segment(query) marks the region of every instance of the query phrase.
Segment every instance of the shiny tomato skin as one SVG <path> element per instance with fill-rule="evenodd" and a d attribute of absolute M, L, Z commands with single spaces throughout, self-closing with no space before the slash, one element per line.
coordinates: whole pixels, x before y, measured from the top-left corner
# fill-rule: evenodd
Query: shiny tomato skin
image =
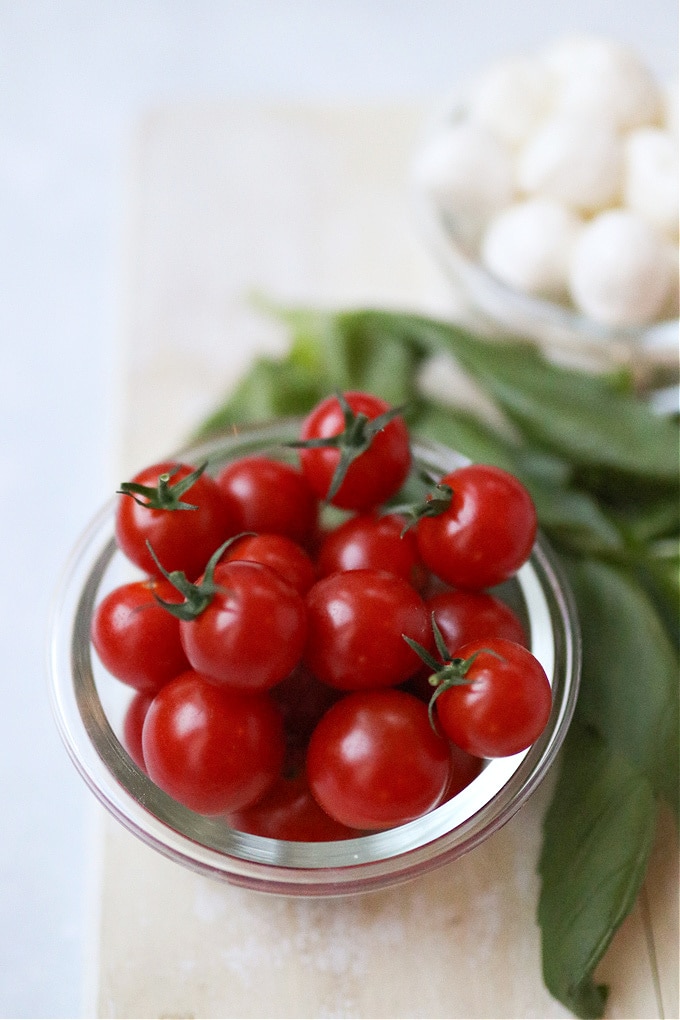
<path fill-rule="evenodd" d="M 261 455 L 248 455 L 228 464 L 217 473 L 215 481 L 225 497 L 234 520 L 236 533 L 246 531 L 282 534 L 304 546 L 316 527 L 319 511 L 318 500 L 301 471 L 292 465 Z"/>
<path fill-rule="evenodd" d="M 414 532 L 410 530 L 404 531 L 406 519 L 398 514 L 367 513 L 354 515 L 326 535 L 317 557 L 318 572 L 320 577 L 339 571 L 362 569 L 377 569 L 396 574 L 418 589 L 424 581 L 425 569 L 420 559 Z"/>
<path fill-rule="evenodd" d="M 346 839 L 358 836 L 363 833 L 343 825 L 330 817 L 318 804 L 311 795 L 304 772 L 292 778 L 280 777 L 260 801 L 251 806 L 227 815 L 226 821 L 234 829 L 260 836 L 288 841 L 321 842 Z"/>
<path fill-rule="evenodd" d="M 442 802 L 447 801 L 458 795 L 464 789 L 481 773 L 484 765 L 483 759 L 469 754 L 451 742 L 449 748 L 451 756 L 451 769 L 449 785 Z"/>
<path fill-rule="evenodd" d="M 411 464 L 410 436 L 405 421 L 401 416 L 395 416 L 373 439 L 371 445 L 352 462 L 338 491 L 330 501 L 334 505 L 345 509 L 365 511 L 378 506 L 397 492 L 407 477 Z M 331 448 L 304 448 L 299 451 L 302 470 L 310 486 L 319 499 L 326 500 L 340 456 L 338 449 Z M 337 397 L 329 396 L 316 405 L 303 422 L 300 437 L 303 441 L 320 438 L 328 438 L 341 434 L 345 426 L 343 412 Z M 371 420 L 388 411 L 390 406 L 375 395 L 351 390 L 343 395 L 353 412 L 363 414 Z"/>
<path fill-rule="evenodd" d="M 153 695 L 141 692 L 136 692 L 128 705 L 123 721 L 122 743 L 132 759 L 142 771 L 146 773 L 142 744 L 142 735 L 144 719 L 153 699 Z"/>
<path fill-rule="evenodd" d="M 307 755 L 307 775 L 312 794 L 324 810 L 342 824 L 358 829 L 379 830 L 399 825 L 418 817 L 437 806 L 445 795 L 450 781 L 449 743 L 434 732 L 429 720 L 427 707 L 415 697 L 398 690 L 387 689 L 355 692 L 342 697 L 323 717 L 312 734 Z"/>
<path fill-rule="evenodd" d="M 111 674 L 124 683 L 140 691 L 155 692 L 165 683 L 188 668 L 188 661 L 181 643 L 179 621 L 157 602 L 156 596 L 170 602 L 181 602 L 182 598 L 173 586 L 163 578 L 150 578 L 118 586 L 106 595 L 95 609 L 92 620 L 91 639 L 100 661 Z"/>
<path fill-rule="evenodd" d="M 226 502 L 214 480 L 204 472 L 184 494 L 182 500 L 198 509 L 154 509 L 140 504 L 130 495 L 118 495 L 115 513 L 115 534 L 118 546 L 131 562 L 138 566 L 147 574 L 157 576 L 161 574 L 145 542 L 150 543 L 160 563 L 166 572 L 182 570 L 192 582 L 203 572 L 210 557 L 225 539 L 234 533 L 233 522 Z M 162 474 L 173 472 L 172 481 L 179 481 L 194 470 L 193 466 L 172 462 L 163 462 L 148 467 L 136 475 L 132 481 L 155 489 Z"/>
<path fill-rule="evenodd" d="M 315 676 L 331 686 L 346 691 L 397 685 L 403 682 L 420 668 L 421 660 L 404 639 L 404 634 L 427 648 L 431 641 L 431 628 L 423 599 L 407 582 L 393 574 L 376 570 L 356 570 L 334 573 L 317 581 L 306 595 L 308 635 L 304 661 Z"/>
<path fill-rule="evenodd" d="M 168 684 L 156 695 L 147 711 L 142 730 L 143 757 L 149 778 L 170 796 L 190 809 L 205 815 L 216 815 L 244 808 L 264 795 L 279 775 L 285 751 L 282 719 L 279 711 L 267 695 L 249 695 L 218 686 L 191 669 Z"/>
<path fill-rule="evenodd" d="M 180 622 L 180 635 L 185 652 L 192 667 L 216 682 L 245 691 L 257 692 L 269 689 L 286 677 L 301 660 L 306 641 L 307 617 L 304 600 L 282 577 L 263 564 L 238 560 L 218 564 L 214 573 L 214 580 L 219 589 L 208 606 L 194 619 Z"/>
<path fill-rule="evenodd" d="M 478 639 L 502 638 L 528 647 L 528 641 L 524 626 L 519 618 L 508 605 L 495 596 L 487 592 L 468 592 L 452 590 L 438 593 L 426 599 L 426 606 L 430 614 L 434 614 L 434 619 L 444 639 L 446 646 L 452 654 L 462 645 Z"/>
<path fill-rule="evenodd" d="M 514 575 L 530 556 L 537 533 L 537 515 L 530 494 L 517 478 L 500 468 L 489 465 L 474 464 L 462 467 L 444 477 L 441 482 L 451 487 L 453 493 L 450 507 L 438 515 L 421 517 L 416 526 L 416 535 L 419 551 L 425 566 L 447 583 L 462 590 L 482 590 L 496 586 Z"/>
<path fill-rule="evenodd" d="M 281 576 L 301 595 L 305 595 L 317 578 L 317 572 L 314 562 L 304 548 L 287 536 L 274 533 L 260 533 L 237 538 L 228 548 L 220 562 L 224 563 L 233 560 L 242 560 L 264 564 Z"/>
<path fill-rule="evenodd" d="M 436 716 L 443 733 L 458 746 L 476 757 L 493 758 L 513 755 L 529 747 L 543 732 L 551 713 L 552 693 L 548 678 L 542 666 L 529 650 L 518 644 L 500 639 L 471 642 L 457 649 L 455 657 L 466 660 L 475 657 L 466 674 L 467 683 L 452 687 L 440 693 L 435 702 Z"/>

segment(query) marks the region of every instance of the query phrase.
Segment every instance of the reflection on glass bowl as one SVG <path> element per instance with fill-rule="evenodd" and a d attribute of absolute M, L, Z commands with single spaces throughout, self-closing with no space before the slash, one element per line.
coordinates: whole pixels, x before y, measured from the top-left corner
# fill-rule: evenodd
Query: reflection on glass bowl
<path fill-rule="evenodd" d="M 579 683 L 580 645 L 573 604 L 556 560 L 541 537 L 530 559 L 502 593 L 526 625 L 533 653 L 539 658 L 552 684 L 554 705 L 547 728 L 534 746 L 512 757 L 487 762 L 480 775 L 458 795 L 424 817 L 387 831 L 330 843 L 300 843 L 275 840 L 235 831 L 219 819 L 200 816 L 169 798 L 135 765 L 122 743 L 122 721 L 133 692 L 105 672 L 90 648 L 90 625 L 94 607 L 107 591 L 129 578 L 131 569 L 114 544 L 112 499 L 89 525 L 73 552 L 55 599 L 50 634 L 51 699 L 58 728 L 75 766 L 101 803 L 129 830 L 160 853 L 199 872 L 249 888 L 292 895 L 323 896 L 347 894 L 401 882 L 454 859 L 471 850 L 509 820 L 541 782 L 561 746 L 573 712 Z M 208 460 L 211 471 L 244 454 L 255 452 L 286 458 L 280 443 L 297 437 L 300 421 L 285 420 L 181 452 L 185 460 Z M 414 441 L 415 463 L 439 475 L 465 462 L 463 457 L 436 443 Z"/>

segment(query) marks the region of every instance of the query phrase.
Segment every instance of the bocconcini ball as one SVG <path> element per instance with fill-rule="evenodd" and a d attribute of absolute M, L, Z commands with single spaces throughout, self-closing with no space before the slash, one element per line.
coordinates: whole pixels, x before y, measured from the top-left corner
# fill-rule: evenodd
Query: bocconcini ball
<path fill-rule="evenodd" d="M 623 131 L 647 124 L 660 124 L 663 114 L 663 98 L 661 90 L 649 68 L 632 49 L 613 40 L 586 36 L 570 36 L 547 48 L 542 55 L 543 62 L 556 76 L 555 102 L 556 110 L 570 116 L 591 118 L 596 117 L 606 121 L 616 128 Z"/>
<path fill-rule="evenodd" d="M 518 188 L 525 193 L 550 197 L 581 213 L 593 213 L 616 204 L 620 196 L 623 182 L 624 150 L 621 135 L 609 125 L 598 120 L 557 117 L 549 120 L 533 135 L 518 155 L 516 175 Z"/>
<path fill-rule="evenodd" d="M 507 148 L 484 127 L 467 121 L 453 124 L 433 138 L 422 149 L 414 167 L 414 181 L 424 190 L 451 221 L 459 240 L 473 251 L 476 247 L 482 232 L 490 218 L 511 201 L 514 195 L 514 176 L 512 159 Z"/>
<path fill-rule="evenodd" d="M 623 197 L 625 205 L 646 217 L 654 224 L 671 240 L 677 240 L 680 211 L 679 204 L 680 181 L 677 139 L 668 131 L 652 127 L 646 127 L 630 132 L 625 141 L 625 163 Z"/>
<path fill-rule="evenodd" d="M 549 198 L 533 198 L 512 204 L 491 221 L 481 245 L 481 261 L 492 274 L 510 286 L 532 295 L 562 301 L 567 297 L 569 268 L 571 252 L 582 225 L 581 219 L 565 206 Z"/>
<path fill-rule="evenodd" d="M 469 115 L 477 122 L 488 128 L 498 138 L 512 148 L 526 141 L 548 115 L 552 105 L 553 75 L 535 59 L 521 56 L 499 61 L 481 74 L 471 87 L 469 101 Z"/>
<path fill-rule="evenodd" d="M 672 268 L 668 255 L 668 246 L 656 229 L 638 213 L 627 209 L 613 209 L 600 214 L 583 228 L 572 249 L 569 282 L 572 297 L 578 308 L 594 320 L 613 327 L 645 325 L 655 320 L 665 306 L 671 287 Z"/>

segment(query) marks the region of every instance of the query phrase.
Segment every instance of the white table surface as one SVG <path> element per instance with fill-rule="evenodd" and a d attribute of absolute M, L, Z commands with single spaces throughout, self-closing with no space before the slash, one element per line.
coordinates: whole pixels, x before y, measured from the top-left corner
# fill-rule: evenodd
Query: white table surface
<path fill-rule="evenodd" d="M 0 4 L 0 411 L 4 489 L 0 517 L 5 544 L 2 572 L 5 727 L 0 753 L 0 792 L 3 828 L 0 852 L 0 1015 L 4 1017 L 76 1017 L 84 1014 L 83 983 L 95 848 L 92 837 L 93 802 L 62 748 L 49 712 L 45 658 L 48 607 L 58 574 L 81 527 L 110 492 L 113 460 L 123 425 L 119 418 L 118 343 L 124 273 L 121 263 L 129 143 L 145 112 L 157 105 L 192 100 L 245 98 L 310 102 L 436 101 L 481 65 L 508 52 L 532 48 L 570 31 L 592 31 L 631 42 L 663 78 L 677 78 L 677 7 L 671 0 L 612 4 L 605 0 L 511 4 L 498 0 L 397 0 L 369 3 L 346 0 L 174 2 L 2 0 Z"/>

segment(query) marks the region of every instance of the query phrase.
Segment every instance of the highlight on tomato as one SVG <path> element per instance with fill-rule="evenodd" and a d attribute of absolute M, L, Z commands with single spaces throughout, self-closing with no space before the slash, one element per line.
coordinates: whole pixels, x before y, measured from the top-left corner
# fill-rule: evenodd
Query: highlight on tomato
<path fill-rule="evenodd" d="M 414 510 L 416 539 L 423 562 L 439 578 L 456 588 L 475 591 L 492 588 L 511 578 L 529 558 L 537 534 L 537 516 L 533 500 L 524 485 L 513 475 L 494 465 L 470 464 L 443 476 L 422 505 Z"/>
<path fill-rule="evenodd" d="M 307 641 L 303 660 L 314 675 L 323 682 L 345 691 L 398 685 L 409 678 L 420 666 L 419 657 L 404 640 L 404 635 L 421 644 L 427 644 L 430 639 L 429 619 L 422 596 L 401 578 L 385 571 L 367 569 L 336 572 L 316 582 L 306 595 L 307 621 Z"/>
<path fill-rule="evenodd" d="M 285 743 L 281 713 L 267 694 L 249 694 L 218 686 L 195 670 L 189 670 L 165 685 L 154 698 L 146 711 L 142 731 L 142 752 L 146 771 L 155 784 L 184 806 L 205 815 L 217 815 L 242 809 L 260 799 L 274 783 L 279 776 L 285 753 Z"/>
<path fill-rule="evenodd" d="M 205 472 L 206 463 L 197 468 L 180 462 L 167 461 L 150 466 L 135 475 L 132 480 L 121 484 L 115 511 L 115 535 L 118 545 L 127 558 L 149 575 L 159 575 L 157 563 L 150 551 L 149 545 L 168 571 L 181 570 L 192 580 L 202 572 L 215 549 L 236 530 L 227 504 L 214 479 Z"/>
<path fill-rule="evenodd" d="M 288 444 L 299 449 L 301 468 L 311 488 L 321 500 L 346 509 L 366 511 L 385 502 L 399 490 L 408 476 L 412 460 L 409 430 L 401 412 L 373 394 L 357 391 L 351 391 L 324 398 L 303 421 L 299 440 Z"/>
<path fill-rule="evenodd" d="M 307 755 L 307 774 L 310 788 L 316 800 L 333 819 L 352 828 L 379 830 L 399 825 L 416 818 L 439 805 L 446 794 L 450 782 L 451 762 L 448 742 L 435 732 L 430 724 L 427 707 L 416 697 L 397 689 L 373 690 L 349 693 L 331 707 L 318 724 L 311 737 Z"/>

